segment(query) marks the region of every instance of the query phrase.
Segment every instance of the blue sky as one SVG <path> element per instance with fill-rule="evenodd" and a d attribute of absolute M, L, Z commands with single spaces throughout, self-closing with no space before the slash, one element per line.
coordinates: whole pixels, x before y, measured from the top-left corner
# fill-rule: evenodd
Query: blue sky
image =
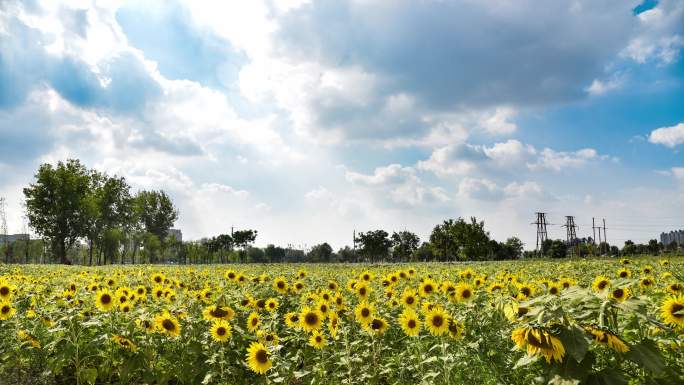
<path fill-rule="evenodd" d="M 646 241 L 662 231 L 684 226 L 684 3 L 680 1 L 473 1 L 352 0 L 348 1 L 264 0 L 241 2 L 153 1 L 5 2 L 0 5 L 0 195 L 7 198 L 10 233 L 22 230 L 21 192 L 40 163 L 75 157 L 100 170 L 125 176 L 135 189 L 163 188 L 173 196 L 181 212 L 178 226 L 190 240 L 229 231 L 231 226 L 259 229 L 258 244 L 311 245 L 327 240 L 336 248 L 351 242 L 352 231 L 413 229 L 425 240 L 433 226 L 445 218 L 478 216 L 497 240 L 515 235 L 534 248 L 534 211 L 547 211 L 551 222 L 560 225 L 565 215 L 575 215 L 581 237 L 591 234 L 591 217 L 606 218 L 610 240 L 620 245 L 627 239 Z M 549 236 L 564 238 L 564 228 L 552 225 Z"/>

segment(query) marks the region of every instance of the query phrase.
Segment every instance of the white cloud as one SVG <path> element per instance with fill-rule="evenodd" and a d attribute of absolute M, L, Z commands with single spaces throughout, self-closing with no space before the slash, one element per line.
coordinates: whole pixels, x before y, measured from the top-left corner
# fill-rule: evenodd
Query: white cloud
<path fill-rule="evenodd" d="M 642 64 L 650 60 L 663 64 L 673 63 L 677 59 L 684 44 L 684 36 L 682 36 L 682 23 L 684 19 L 684 3 L 677 0 L 664 0 L 658 2 L 657 6 L 638 15 L 638 32 L 621 52 L 621 56 L 629 58 Z"/>
<path fill-rule="evenodd" d="M 590 86 L 585 89 L 588 94 L 597 96 L 602 95 L 608 92 L 618 89 L 622 87 L 624 83 L 624 78 L 619 76 L 615 76 L 607 80 L 594 79 Z"/>
<path fill-rule="evenodd" d="M 599 156 L 595 149 L 588 148 L 582 149 L 572 152 L 561 152 L 553 150 L 549 148 L 544 148 L 539 154 L 539 156 L 534 163 L 528 163 L 528 167 L 532 170 L 545 169 L 556 171 L 560 171 L 566 168 L 575 168 L 583 166 L 593 160 L 604 160 L 610 158 L 606 156 Z"/>
<path fill-rule="evenodd" d="M 487 133 L 499 135 L 507 135 L 511 134 L 517 130 L 517 125 L 509 120 L 516 115 L 516 111 L 509 107 L 497 107 L 492 115 L 480 119 L 480 124 Z"/>
<path fill-rule="evenodd" d="M 649 142 L 656 144 L 661 144 L 667 147 L 673 148 L 678 145 L 684 143 L 684 123 L 679 123 L 673 126 L 657 128 L 650 133 L 649 138 Z"/>

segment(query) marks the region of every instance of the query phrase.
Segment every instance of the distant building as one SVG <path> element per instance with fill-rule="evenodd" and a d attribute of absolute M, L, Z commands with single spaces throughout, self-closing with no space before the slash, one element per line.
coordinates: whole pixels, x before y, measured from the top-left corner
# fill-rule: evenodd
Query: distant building
<path fill-rule="evenodd" d="M 173 236 L 175 237 L 177 241 L 182 242 L 182 231 L 179 229 L 169 229 L 168 237 Z"/>
<path fill-rule="evenodd" d="M 27 234 L 8 234 L 5 239 L 5 235 L 0 234 L 0 243 L 7 242 L 9 243 L 17 241 L 19 240 L 24 241 L 30 236 Z"/>
<path fill-rule="evenodd" d="M 660 240 L 663 245 L 667 245 L 674 242 L 681 246 L 684 245 L 684 230 L 674 230 L 676 231 L 671 231 L 667 233 L 664 232 L 660 234 Z"/>

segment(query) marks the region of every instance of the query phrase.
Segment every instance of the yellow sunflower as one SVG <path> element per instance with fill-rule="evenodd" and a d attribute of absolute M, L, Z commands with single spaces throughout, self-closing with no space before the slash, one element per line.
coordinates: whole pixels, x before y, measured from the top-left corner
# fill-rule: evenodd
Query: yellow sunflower
<path fill-rule="evenodd" d="M 0 302 L 0 320 L 6 320 L 10 318 L 14 315 L 16 311 L 9 302 Z"/>
<path fill-rule="evenodd" d="M 234 317 L 235 313 L 233 309 L 227 306 L 220 306 L 212 305 L 207 307 L 203 311 L 203 318 L 209 321 L 226 320 L 230 320 Z"/>
<path fill-rule="evenodd" d="M 429 278 L 427 278 L 420 284 L 419 289 L 420 295 L 424 297 L 431 295 L 437 290 L 437 283 L 433 280 Z"/>
<path fill-rule="evenodd" d="M 602 275 L 598 275 L 594 280 L 592 284 L 592 289 L 596 292 L 602 292 L 607 288 L 610 286 L 610 279 Z"/>
<path fill-rule="evenodd" d="M 270 354 L 267 349 L 264 345 L 258 342 L 252 342 L 248 349 L 247 348 L 246 362 L 250 369 L 256 373 L 260 374 L 264 374 L 271 368 L 272 364 L 270 358 Z"/>
<path fill-rule="evenodd" d="M 434 336 L 442 335 L 448 332 L 450 319 L 449 315 L 439 306 L 434 306 L 430 311 L 425 314 L 425 326 L 430 333 Z"/>
<path fill-rule="evenodd" d="M 290 312 L 285 315 L 285 321 L 286 325 L 290 327 L 295 329 L 300 327 L 300 323 L 299 314 L 294 312 Z"/>
<path fill-rule="evenodd" d="M 614 334 L 608 330 L 600 329 L 593 326 L 589 326 L 585 327 L 585 331 L 591 336 L 594 341 L 602 345 L 607 346 L 620 353 L 627 353 L 630 349 L 621 339 Z"/>
<path fill-rule="evenodd" d="M 323 317 L 321 313 L 318 310 L 307 307 L 305 307 L 302 311 L 299 316 L 300 322 L 300 326 L 307 332 L 312 332 L 320 329 L 322 325 Z"/>
<path fill-rule="evenodd" d="M 124 337 L 117 335 L 112 335 L 112 340 L 119 346 L 132 352 L 136 352 L 137 350 L 137 346 L 130 340 Z"/>
<path fill-rule="evenodd" d="M 463 282 L 459 282 L 456 286 L 456 299 L 461 302 L 466 302 L 472 300 L 474 297 L 475 289 L 469 284 Z"/>
<path fill-rule="evenodd" d="M 332 337 L 335 338 L 339 329 L 340 325 L 340 321 L 339 316 L 335 313 L 333 312 L 329 315 L 328 320 L 328 329 Z"/>
<path fill-rule="evenodd" d="M 111 293 L 107 289 L 103 289 L 96 293 L 96 307 L 102 311 L 110 311 L 113 307 L 115 302 L 113 297 Z"/>
<path fill-rule="evenodd" d="M 405 288 L 402 294 L 401 298 L 401 302 L 405 307 L 414 308 L 415 308 L 418 303 L 418 298 L 417 294 L 414 290 L 409 288 Z"/>
<path fill-rule="evenodd" d="M 164 333 L 172 337 L 176 337 L 180 335 L 181 329 L 180 325 L 177 319 L 170 314 L 166 310 L 164 313 L 155 317 L 155 321 L 156 329 L 160 332 Z"/>
<path fill-rule="evenodd" d="M 414 337 L 419 335 L 422 324 L 418 316 L 415 311 L 410 308 L 405 308 L 403 312 L 399 315 L 398 321 L 403 331 L 407 336 Z"/>
<path fill-rule="evenodd" d="M 669 298 L 664 301 L 661 307 L 661 316 L 666 323 L 672 326 L 676 326 L 684 329 L 684 296 L 683 296 Z"/>
<path fill-rule="evenodd" d="M 367 332 L 376 335 L 381 335 L 385 333 L 388 327 L 388 323 L 384 319 L 375 317 L 368 323 L 363 325 Z"/>
<path fill-rule="evenodd" d="M 314 331 L 310 337 L 308 341 L 309 345 L 315 348 L 316 349 L 321 349 L 325 346 L 327 345 L 327 341 L 324 335 L 319 331 Z"/>
<path fill-rule="evenodd" d="M 527 353 L 532 356 L 538 355 L 543 356 L 548 364 L 552 361 L 561 362 L 565 353 L 564 347 L 561 341 L 544 329 L 532 327 L 523 327 L 512 330 L 511 338 L 520 349 L 526 349 Z"/>
<path fill-rule="evenodd" d="M 462 336 L 464 331 L 465 327 L 462 323 L 453 319 L 452 319 L 449 324 L 449 329 L 448 327 L 450 337 L 456 340 L 461 339 Z"/>
<path fill-rule="evenodd" d="M 610 294 L 610 298 L 611 298 L 618 302 L 622 302 L 629 298 L 631 294 L 631 290 L 629 288 L 625 287 L 623 288 L 616 288 L 612 290 Z"/>
<path fill-rule="evenodd" d="M 261 324 L 261 321 L 258 314 L 259 313 L 253 312 L 251 313 L 250 313 L 247 319 L 247 329 L 251 332 L 256 332 Z"/>
<path fill-rule="evenodd" d="M 374 306 L 366 302 L 360 302 L 356 307 L 354 313 L 357 321 L 363 325 L 368 323 L 372 321 L 373 315 L 375 311 Z"/>
<path fill-rule="evenodd" d="M 210 333 L 214 341 L 221 342 L 225 342 L 232 337 L 232 329 L 231 324 L 224 320 L 213 321 L 210 331 Z"/>
<path fill-rule="evenodd" d="M 616 274 L 618 278 L 630 278 L 631 276 L 631 271 L 627 269 L 619 269 Z"/>
<path fill-rule="evenodd" d="M 288 285 L 284 277 L 277 277 L 274 281 L 273 286 L 276 291 L 281 294 L 285 294 L 286 293 L 288 289 Z"/>

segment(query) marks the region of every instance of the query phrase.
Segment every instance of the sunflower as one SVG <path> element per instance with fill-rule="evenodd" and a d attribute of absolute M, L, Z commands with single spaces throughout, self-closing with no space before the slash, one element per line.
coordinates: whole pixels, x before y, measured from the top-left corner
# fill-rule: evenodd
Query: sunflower
<path fill-rule="evenodd" d="M 304 288 L 304 283 L 300 281 L 295 281 L 293 285 L 293 287 L 294 291 L 298 293 L 302 291 Z"/>
<path fill-rule="evenodd" d="M 155 317 L 155 324 L 158 331 L 167 334 L 172 337 L 176 337 L 180 335 L 181 330 L 180 325 L 177 319 L 168 313 L 166 310 L 164 313 Z"/>
<path fill-rule="evenodd" d="M 288 289 L 288 285 L 284 277 L 281 276 L 276 278 L 273 283 L 273 287 L 277 292 L 281 294 L 285 294 L 286 293 Z"/>
<path fill-rule="evenodd" d="M 257 337 L 259 341 L 260 342 L 267 345 L 271 346 L 272 345 L 277 345 L 279 341 L 279 337 L 274 333 L 269 332 L 264 330 L 259 330 L 257 333 Z"/>
<path fill-rule="evenodd" d="M 517 287 L 518 292 L 517 297 L 518 299 L 523 300 L 533 296 L 535 292 L 535 289 L 533 285 L 529 284 L 518 284 Z"/>
<path fill-rule="evenodd" d="M 119 306 L 119 310 L 124 313 L 128 313 L 131 311 L 132 307 L 130 303 L 121 303 Z"/>
<path fill-rule="evenodd" d="M 417 292 L 416 294 L 415 290 L 409 288 L 405 288 L 402 294 L 401 299 L 401 303 L 406 307 L 411 308 L 415 308 L 418 303 Z"/>
<path fill-rule="evenodd" d="M 670 298 L 664 301 L 661 307 L 661 316 L 666 323 L 672 326 L 684 327 L 684 296 Z"/>
<path fill-rule="evenodd" d="M 539 355 L 544 357 L 549 364 L 552 361 L 561 362 L 565 352 L 562 342 L 557 338 L 544 329 L 533 327 L 523 327 L 512 330 L 511 338 L 520 349 L 526 348 L 527 353 L 532 356 Z"/>
<path fill-rule="evenodd" d="M 344 298 L 341 292 L 337 292 L 333 299 L 333 302 L 338 310 L 342 310 L 345 309 Z"/>
<path fill-rule="evenodd" d="M 369 288 L 365 281 L 361 281 L 356 284 L 354 288 L 355 291 L 360 300 L 363 301 L 367 300 L 368 297 L 371 291 L 370 286 Z"/>
<path fill-rule="evenodd" d="M 407 336 L 414 337 L 418 336 L 422 324 L 418 316 L 415 311 L 410 308 L 405 308 L 399 317 L 398 321 L 403 331 Z"/>
<path fill-rule="evenodd" d="M 114 304 L 114 299 L 110 292 L 106 289 L 102 289 L 96 293 L 96 307 L 102 311 L 109 311 L 113 308 Z"/>
<path fill-rule="evenodd" d="M 132 352 L 136 352 L 137 350 L 137 346 L 130 340 L 124 337 L 117 335 L 112 335 L 112 340 L 119 346 Z"/>
<path fill-rule="evenodd" d="M 676 296 L 677 295 L 681 293 L 684 288 L 684 285 L 674 282 L 676 283 L 671 283 L 667 285 L 666 290 L 671 294 Z"/>
<path fill-rule="evenodd" d="M 594 341 L 600 344 L 605 345 L 620 353 L 627 353 L 630 349 L 621 339 L 607 329 L 601 329 L 593 326 L 589 326 L 584 329 Z"/>
<path fill-rule="evenodd" d="M 203 311 L 203 316 L 205 320 L 211 321 L 226 320 L 230 320 L 234 317 L 235 313 L 233 309 L 227 306 L 220 306 L 213 305 L 206 307 Z"/>
<path fill-rule="evenodd" d="M 430 333 L 434 336 L 438 336 L 447 333 L 449 328 L 450 318 L 448 314 L 439 306 L 435 306 L 430 311 L 425 314 L 425 326 Z"/>
<path fill-rule="evenodd" d="M 618 270 L 616 274 L 618 278 L 630 278 L 631 276 L 631 271 L 623 268 L 623 269 Z"/>
<path fill-rule="evenodd" d="M 649 277 L 642 277 L 639 282 L 639 285 L 642 290 L 645 290 L 653 286 L 654 284 L 655 283 L 653 279 Z"/>
<path fill-rule="evenodd" d="M 156 285 L 160 285 L 164 282 L 166 278 L 164 274 L 160 272 L 156 272 L 158 273 L 154 273 L 151 277 L 151 281 Z"/>
<path fill-rule="evenodd" d="M 308 341 L 309 345 L 315 348 L 316 349 L 321 349 L 325 346 L 327 345 L 327 341 L 324 335 L 319 331 L 314 331 L 310 337 Z"/>
<path fill-rule="evenodd" d="M 512 302 L 514 303 L 509 304 L 504 307 L 504 314 L 510 322 L 515 322 L 522 318 L 526 317 L 531 310 L 531 308 L 527 306 L 522 306 L 516 302 Z"/>
<path fill-rule="evenodd" d="M 363 281 L 370 282 L 372 279 L 373 281 L 374 276 L 370 271 L 366 270 L 359 275 L 359 279 Z"/>
<path fill-rule="evenodd" d="M 42 346 L 41 345 L 38 339 L 31 335 L 28 331 L 24 330 L 19 330 L 17 333 L 18 338 L 22 341 L 26 341 L 33 347 L 37 349 L 38 349 Z"/>
<path fill-rule="evenodd" d="M 606 288 L 610 286 L 610 280 L 606 277 L 602 275 L 598 275 L 594 280 L 592 284 L 592 289 L 596 292 L 603 292 Z"/>
<path fill-rule="evenodd" d="M 252 342 L 248 349 L 247 348 L 246 362 L 250 369 L 256 373 L 260 374 L 264 374 L 271 368 L 272 364 L 270 358 L 270 354 L 267 349 L 264 345 L 258 342 Z"/>
<path fill-rule="evenodd" d="M 221 342 L 225 342 L 232 337 L 232 329 L 231 324 L 224 320 L 213 321 L 210 331 L 210 333 L 214 341 Z"/>
<path fill-rule="evenodd" d="M 501 292 L 503 290 L 503 286 L 499 283 L 492 283 L 488 288 L 487 290 L 492 294 Z"/>
<path fill-rule="evenodd" d="M 285 315 L 285 321 L 286 325 L 290 327 L 295 329 L 300 327 L 300 322 L 299 315 L 294 312 L 290 312 Z"/>
<path fill-rule="evenodd" d="M 332 312 L 329 316 L 328 323 L 328 329 L 332 337 L 335 338 L 339 329 L 340 326 L 340 322 L 339 317 L 336 313 Z"/>
<path fill-rule="evenodd" d="M 364 301 L 360 303 L 356 306 L 354 314 L 358 322 L 362 324 L 366 324 L 372 321 L 375 310 L 374 306 Z"/>
<path fill-rule="evenodd" d="M 12 286 L 8 283 L 6 282 L 0 281 L 0 301 L 8 301 L 11 299 L 12 293 L 14 289 L 14 286 Z"/>
<path fill-rule="evenodd" d="M 462 302 L 466 302 L 472 300 L 474 296 L 474 290 L 475 290 L 472 286 L 468 284 L 463 282 L 459 282 L 456 286 L 456 297 L 458 301 Z"/>
<path fill-rule="evenodd" d="M 250 313 L 247 319 L 247 329 L 251 332 L 256 332 L 261 324 L 261 321 L 258 314 L 259 313 L 253 312 L 251 313 Z"/>
<path fill-rule="evenodd" d="M 434 293 L 437 289 L 437 285 L 435 281 L 429 278 L 427 278 L 420 284 L 419 289 L 419 291 L 421 296 L 426 297 Z"/>
<path fill-rule="evenodd" d="M 547 290 L 548 294 L 555 295 L 559 295 L 562 289 L 562 283 L 550 283 Z"/>
<path fill-rule="evenodd" d="M 6 320 L 10 318 L 15 314 L 16 310 L 13 308 L 9 302 L 0 302 L 0 320 Z"/>
<path fill-rule="evenodd" d="M 629 298 L 631 291 L 629 288 L 625 287 L 626 288 L 616 288 L 611 291 L 610 296 L 613 299 L 619 302 L 622 302 Z"/>
<path fill-rule="evenodd" d="M 449 329 L 448 327 L 450 337 L 456 340 L 461 339 L 462 336 L 465 328 L 463 324 L 463 323 L 460 322 L 452 319 L 449 324 Z"/>
<path fill-rule="evenodd" d="M 300 325 L 304 330 L 308 332 L 312 332 L 320 329 L 322 325 L 323 317 L 321 313 L 318 310 L 307 307 L 305 307 L 302 311 L 299 316 L 300 321 Z"/>
<path fill-rule="evenodd" d="M 371 334 L 377 335 L 381 335 L 385 333 L 388 327 L 388 322 L 383 319 L 378 317 L 378 318 L 374 317 L 369 323 L 363 325 L 367 332 Z"/>

